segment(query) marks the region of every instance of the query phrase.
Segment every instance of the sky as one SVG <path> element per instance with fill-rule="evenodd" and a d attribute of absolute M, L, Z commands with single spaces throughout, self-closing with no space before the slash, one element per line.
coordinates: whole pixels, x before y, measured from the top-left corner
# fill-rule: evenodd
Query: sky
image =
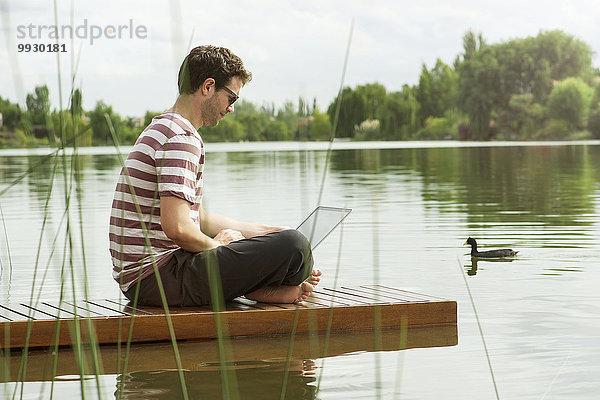
<path fill-rule="evenodd" d="M 170 108 L 177 96 L 177 74 L 181 62 L 191 47 L 207 43 L 227 47 L 242 58 L 247 69 L 253 73 L 253 80 L 241 90 L 240 96 L 258 105 L 274 103 L 277 109 L 285 102 L 316 98 L 318 107 L 325 111 L 341 87 L 346 50 L 353 26 L 344 86 L 380 82 L 389 91 L 401 90 L 403 84 L 416 85 L 424 62 L 430 69 L 438 58 L 451 65 L 462 50 L 462 37 L 469 30 L 482 34 L 488 44 L 536 35 L 541 31 L 560 29 L 587 43 L 595 53 L 600 51 L 600 9 L 594 1 L 518 0 L 410 1 L 372 0 L 316 1 L 256 0 L 228 1 L 163 1 L 149 0 L 59 1 L 55 12 L 53 0 L 0 0 L 0 96 L 24 106 L 26 94 L 33 92 L 35 86 L 46 84 L 49 88 L 52 108 L 67 107 L 71 87 L 82 89 L 84 110 L 91 110 L 100 99 L 122 116 L 143 116 L 147 110 L 160 111 Z M 19 52 L 19 47 L 58 43 L 52 35 L 52 26 L 57 27 L 61 52 Z M 594 53 L 594 67 L 600 66 L 599 57 Z"/>

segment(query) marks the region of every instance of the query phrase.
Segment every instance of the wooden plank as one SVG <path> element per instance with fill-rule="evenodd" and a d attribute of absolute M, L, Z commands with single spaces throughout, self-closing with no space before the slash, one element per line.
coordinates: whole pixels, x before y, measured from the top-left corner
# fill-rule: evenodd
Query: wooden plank
<path fill-rule="evenodd" d="M 337 298 L 339 297 L 345 300 L 354 300 L 354 301 L 365 305 L 374 304 L 388 304 L 391 302 L 376 299 L 372 296 L 367 295 L 358 293 L 352 293 L 353 290 L 350 288 L 341 289 L 343 288 L 335 289 L 324 288 L 324 290 L 335 296 Z"/>
<path fill-rule="evenodd" d="M 295 308 L 296 307 L 307 308 L 311 309 L 312 308 L 326 308 L 330 306 L 327 303 L 321 299 L 315 298 L 308 298 L 308 299 L 296 305 L 291 305 Z"/>
<path fill-rule="evenodd" d="M 28 320 L 30 319 L 27 316 L 20 314 L 12 312 L 10 309 L 4 307 L 4 306 L 0 305 L 0 316 L 2 316 L 3 320 L 13 321 Z"/>
<path fill-rule="evenodd" d="M 366 287 L 377 288 L 378 290 L 385 291 L 392 293 L 396 293 L 408 296 L 410 298 L 418 300 L 428 300 L 445 301 L 446 299 L 429 295 L 404 290 L 383 285 L 378 284 L 376 285 L 365 285 L 360 287 Z"/>
<path fill-rule="evenodd" d="M 112 312 L 129 316 L 133 314 L 152 314 L 146 311 L 142 311 L 138 308 L 134 308 L 130 305 L 128 301 L 124 303 L 117 303 L 114 301 L 109 301 L 105 299 L 92 300 L 94 301 L 87 300 L 86 303 L 91 303 L 97 306 L 102 307 Z"/>
<path fill-rule="evenodd" d="M 342 307 L 354 305 L 362 305 L 366 303 L 364 302 L 338 296 L 336 294 L 323 291 L 313 291 L 314 295 L 311 295 L 309 298 L 311 302 L 317 300 L 322 304 L 327 307 Z"/>
<path fill-rule="evenodd" d="M 263 310 L 265 311 L 272 310 L 289 309 L 289 305 L 290 306 L 295 309 L 295 306 L 291 304 L 269 304 L 258 302 L 245 298 L 236 298 L 231 302 L 226 304 L 226 311 L 231 311 L 230 306 L 231 308 L 234 304 L 242 307 L 246 310 Z"/>
<path fill-rule="evenodd" d="M 414 297 L 395 293 L 389 293 L 385 291 L 382 291 L 377 288 L 360 287 L 356 288 L 341 287 L 347 290 L 352 290 L 359 294 L 370 296 L 374 299 L 385 299 L 386 301 L 397 302 L 405 302 L 403 303 L 414 301 L 430 301 Z"/>
<path fill-rule="evenodd" d="M 258 302 L 254 302 L 254 304 L 250 303 L 252 301 L 250 300 L 246 302 L 245 301 L 245 305 L 249 306 L 251 311 L 252 310 L 257 311 L 257 310 L 264 311 L 271 311 L 275 310 L 276 311 L 281 310 L 286 308 L 285 305 L 279 304 L 271 304 Z M 239 300 L 235 301 L 239 303 Z"/>
<path fill-rule="evenodd" d="M 84 318 L 101 317 L 105 315 L 85 308 L 86 303 L 81 303 L 84 305 L 70 303 L 63 301 L 62 303 L 56 302 L 44 301 L 43 304 L 49 307 L 61 310 L 61 313 L 65 312 L 73 316 L 77 315 L 77 317 Z M 64 314 L 60 316 L 64 319 Z"/>
<path fill-rule="evenodd" d="M 456 302 L 447 300 L 431 301 L 376 301 L 371 294 L 359 292 L 356 288 L 340 289 L 322 289 L 312 300 L 298 306 L 291 304 L 263 304 L 241 299 L 227 304 L 224 310 L 217 315 L 208 307 L 169 308 L 171 322 L 178 340 L 215 338 L 218 330 L 216 324 L 220 322 L 223 328 L 219 330 L 231 337 L 290 334 L 296 320 L 295 333 L 311 333 L 327 331 L 330 318 L 332 331 L 357 331 L 406 326 L 457 325 Z M 62 312 L 59 327 L 59 345 L 70 345 L 74 331 L 81 333 L 83 342 L 93 337 L 100 343 L 116 343 L 124 341 L 131 335 L 133 342 L 145 342 L 169 340 L 170 334 L 164 310 L 158 307 L 142 307 L 135 309 L 135 316 L 130 315 L 134 309 L 122 300 L 102 300 L 87 301 L 87 305 L 93 306 L 95 314 L 106 310 L 108 314 L 87 319 L 63 319 Z M 43 310 L 39 305 L 34 318 L 44 314 L 44 319 L 32 321 L 30 346 L 48 346 L 53 343 L 57 322 L 41 312 L 53 309 L 46 303 Z M 27 320 L 6 321 L 0 321 L 0 343 L 9 343 L 9 347 L 22 347 L 27 327 Z M 343 297 L 344 304 L 334 303 L 334 307 L 328 307 L 328 299 L 337 299 L 338 295 Z M 15 308 L 14 313 L 22 312 L 21 308 Z"/>
<path fill-rule="evenodd" d="M 234 302 L 247 305 L 255 309 L 269 310 L 286 309 L 295 309 L 296 307 L 307 308 L 330 307 L 330 301 L 325 298 L 331 295 L 314 292 L 306 301 L 305 301 L 297 305 L 295 304 L 269 304 L 257 302 L 246 298 L 238 298 L 234 299 Z M 349 304 L 345 303 L 334 302 L 334 305 L 341 306 L 345 306 Z"/>
<path fill-rule="evenodd" d="M 63 318 L 67 319 L 69 318 L 73 318 L 73 314 L 58 310 L 58 309 L 47 306 L 41 303 L 31 305 L 24 303 L 19 304 L 25 308 L 23 309 L 29 309 L 32 314 L 36 316 L 36 319 L 50 319 Z"/>
<path fill-rule="evenodd" d="M 10 303 L 12 304 L 0 305 L 0 307 L 4 308 L 8 313 L 13 315 L 16 321 L 21 320 L 28 320 L 47 319 L 47 316 L 42 316 L 41 318 L 37 318 L 37 313 L 29 308 L 23 306 L 17 303 Z"/>
<path fill-rule="evenodd" d="M 107 309 L 108 308 L 98 306 L 90 302 L 81 301 L 77 303 L 77 306 L 84 309 L 88 309 L 92 313 L 97 314 L 98 317 L 103 317 L 118 316 L 127 315 L 120 312 Z M 64 301 L 65 304 L 70 307 L 74 307 L 73 303 L 68 301 Z"/>
<path fill-rule="evenodd" d="M 189 307 L 169 307 L 169 313 L 174 314 L 206 313 L 211 313 L 214 311 L 208 306 L 193 306 Z M 136 314 L 145 315 L 164 315 L 165 313 L 163 307 L 136 306 Z M 133 310 L 131 302 L 126 299 L 106 299 L 101 302 L 110 306 L 111 304 L 122 309 L 130 312 Z"/>
<path fill-rule="evenodd" d="M 344 292 L 334 291 L 334 289 L 327 289 L 327 292 L 319 292 L 318 295 L 325 300 L 329 301 L 330 304 L 333 300 L 333 306 L 355 306 L 366 305 L 373 304 L 363 298 L 359 298 L 354 296 L 346 296 Z"/>
<path fill-rule="evenodd" d="M 26 303 L 21 303 L 21 305 L 27 308 L 30 308 L 38 313 L 39 318 L 44 317 L 43 319 L 53 318 L 70 319 L 77 317 L 78 318 L 85 318 L 102 316 L 99 314 L 89 312 L 83 308 L 77 307 L 77 311 L 75 311 L 75 305 L 67 304 L 63 301 L 59 307 L 59 302 L 50 302 L 44 301 L 33 305 L 30 305 Z"/>
<path fill-rule="evenodd" d="M 408 291 L 400 290 L 390 290 L 384 287 L 376 286 L 366 286 L 362 287 L 359 287 L 359 289 L 368 290 L 379 294 L 395 296 L 400 299 L 403 299 L 407 301 L 417 301 L 426 302 L 434 300 L 438 300 L 433 298 L 420 294 Z"/>

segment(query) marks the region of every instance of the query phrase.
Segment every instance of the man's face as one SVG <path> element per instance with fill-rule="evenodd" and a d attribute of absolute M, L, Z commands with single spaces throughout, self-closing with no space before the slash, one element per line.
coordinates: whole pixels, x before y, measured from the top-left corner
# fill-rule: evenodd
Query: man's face
<path fill-rule="evenodd" d="M 211 98 L 206 101 L 203 114 L 204 125 L 209 126 L 216 126 L 221 119 L 226 115 L 234 111 L 234 105 L 230 103 L 236 99 L 234 95 L 229 93 L 229 91 L 224 88 L 220 88 L 215 90 Z M 240 78 L 236 76 L 231 79 L 225 86 L 225 87 L 238 96 L 242 85 Z"/>

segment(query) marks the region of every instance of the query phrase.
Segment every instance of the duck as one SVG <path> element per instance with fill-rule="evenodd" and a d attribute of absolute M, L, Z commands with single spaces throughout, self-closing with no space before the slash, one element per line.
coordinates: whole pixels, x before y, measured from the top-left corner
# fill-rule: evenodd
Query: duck
<path fill-rule="evenodd" d="M 465 245 L 469 244 L 471 247 L 471 257 L 488 258 L 494 258 L 513 257 L 519 252 L 511 249 L 503 249 L 483 251 L 477 251 L 477 243 L 475 239 L 469 237 L 464 244 Z"/>

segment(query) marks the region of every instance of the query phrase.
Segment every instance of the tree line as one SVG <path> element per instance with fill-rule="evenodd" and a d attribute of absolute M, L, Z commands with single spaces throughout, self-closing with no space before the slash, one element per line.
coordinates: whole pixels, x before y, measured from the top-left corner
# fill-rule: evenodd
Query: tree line
<path fill-rule="evenodd" d="M 212 128 L 200 128 L 201 135 L 208 141 L 309 140 L 329 140 L 335 127 L 335 136 L 357 140 L 404 140 L 437 139 L 483 140 L 498 139 L 512 140 L 577 139 L 600 138 L 600 72 L 592 66 L 592 50 L 586 43 L 561 30 L 541 32 L 535 37 L 519 38 L 496 44 L 488 44 L 482 36 L 469 31 L 463 36 L 463 50 L 450 66 L 439 59 L 430 69 L 424 63 L 417 85 L 404 84 L 400 91 L 389 91 L 378 82 L 344 88 L 323 113 L 319 110 L 315 99 L 311 102 L 301 98 L 296 103 L 289 101 L 276 109 L 274 104 L 259 106 L 247 101 L 236 103 L 235 112 Z M 68 110 L 51 110 L 48 87 L 37 86 L 26 98 L 26 109 L 0 97 L 2 124 L 0 131 L 0 147 L 27 147 L 75 142 L 79 145 L 111 145 L 113 140 L 106 116 L 108 116 L 120 144 L 132 144 L 142 130 L 158 112 L 147 111 L 144 118 L 122 117 L 101 100 L 93 110 L 85 111 L 81 105 L 82 92 L 76 88 L 70 95 Z"/>
<path fill-rule="evenodd" d="M 133 144 L 141 132 L 159 112 L 147 111 L 142 118 L 123 117 L 102 101 L 98 101 L 93 110 L 85 111 L 81 107 L 82 92 L 76 88 L 70 95 L 68 110 L 50 110 L 49 91 L 47 85 L 35 87 L 34 92 L 27 95 L 25 110 L 20 106 L 0 97 L 0 113 L 2 117 L 2 125 L 0 129 L 0 148 L 75 145 L 81 146 L 102 145 L 113 145 L 115 138 L 118 144 L 125 145 Z M 301 97 L 296 104 L 289 101 L 277 110 L 274 105 L 258 107 L 253 103 L 243 100 L 236 103 L 234 113 L 224 119 L 215 127 L 201 127 L 199 131 L 204 139 L 210 141 L 230 141 L 329 140 L 331 132 L 331 124 L 328 115 L 319 111 L 313 99 L 312 105 Z"/>
<path fill-rule="evenodd" d="M 358 139 L 404 140 L 409 139 L 444 139 L 479 140 L 502 139 L 511 140 L 600 138 L 600 72 L 591 65 L 592 51 L 587 44 L 559 30 L 539 33 L 536 37 L 517 39 L 497 44 L 487 44 L 482 36 L 468 31 L 463 38 L 463 53 L 457 56 L 451 67 L 438 59 L 432 69 L 423 64 L 418 84 L 411 86 L 404 84 L 401 91 L 389 92 L 380 84 L 373 83 L 346 89 L 338 96 L 341 100 L 337 136 Z M 331 118 L 335 115 L 339 99 L 335 98 L 327 111 Z"/>

